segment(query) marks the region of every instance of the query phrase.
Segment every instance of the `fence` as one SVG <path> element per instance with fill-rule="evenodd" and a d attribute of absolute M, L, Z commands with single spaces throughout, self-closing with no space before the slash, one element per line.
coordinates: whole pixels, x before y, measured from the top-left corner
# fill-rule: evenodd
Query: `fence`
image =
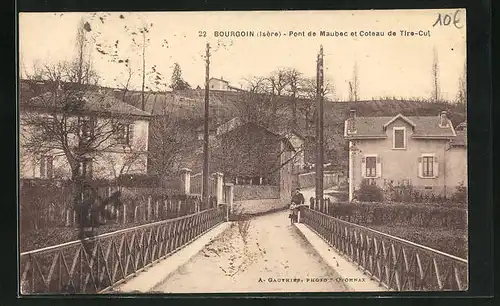
<path fill-rule="evenodd" d="M 42 249 L 21 253 L 20 258 L 21 284 L 21 294 L 88 293 L 104 292 L 119 284 L 156 262 L 168 256 L 210 229 L 224 221 L 226 211 L 222 208 L 215 208 L 182 217 L 148 224 L 110 233 L 79 241 L 75 241 Z"/>
<path fill-rule="evenodd" d="M 397 237 L 392 236 L 358 225 L 329 216 L 320 212 L 305 208 L 300 220 L 307 225 L 331 245 L 357 265 L 368 275 L 387 288 L 399 291 L 463 291 L 468 289 L 468 261 Z"/>
<path fill-rule="evenodd" d="M 121 200 L 123 204 L 119 209 L 111 208 L 111 213 L 117 218 L 113 222 L 122 224 L 162 220 L 182 216 L 217 206 L 216 196 L 211 196 L 209 203 L 203 203 L 198 195 L 185 195 L 168 193 L 163 190 L 148 188 L 131 188 L 121 188 L 122 192 Z M 76 225 L 76 212 L 72 205 L 72 191 L 70 186 L 64 186 L 58 187 L 53 185 L 41 186 L 31 186 L 27 184 L 21 188 L 20 211 L 20 223 L 22 231 L 39 230 L 45 228 L 50 228 Z M 103 199 L 118 188 L 116 187 L 102 187 L 97 189 L 97 194 Z"/>

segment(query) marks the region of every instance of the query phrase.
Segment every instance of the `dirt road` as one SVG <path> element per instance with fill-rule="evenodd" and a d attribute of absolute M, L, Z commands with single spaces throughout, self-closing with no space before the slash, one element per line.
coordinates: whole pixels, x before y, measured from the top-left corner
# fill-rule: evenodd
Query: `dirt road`
<path fill-rule="evenodd" d="M 196 256 L 180 268 L 160 285 L 153 290 L 168 293 L 201 293 L 254 292 L 324 292 L 345 291 L 344 285 L 339 281 L 334 271 L 328 266 L 323 261 L 290 223 L 287 210 L 277 213 L 256 217 L 246 221 L 237 222 Z"/>

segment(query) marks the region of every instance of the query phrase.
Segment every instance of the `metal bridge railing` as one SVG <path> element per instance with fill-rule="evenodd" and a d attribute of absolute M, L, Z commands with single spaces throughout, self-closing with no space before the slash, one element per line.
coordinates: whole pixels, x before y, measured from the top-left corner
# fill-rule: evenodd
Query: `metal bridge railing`
<path fill-rule="evenodd" d="M 32 251 L 21 253 L 20 258 L 20 284 L 21 294 L 50 294 L 73 293 L 98 293 L 106 291 L 119 284 L 156 262 L 166 257 L 215 226 L 225 221 L 226 210 L 222 208 L 216 208 L 173 219 L 148 224 L 97 236 L 79 241 L 75 241 Z"/>
<path fill-rule="evenodd" d="M 451 255 L 396 237 L 332 217 L 317 211 L 307 208 L 302 212 L 301 222 L 307 225 L 332 246 L 363 270 L 365 274 L 378 281 L 380 285 L 392 290 L 401 291 L 464 291 L 468 289 L 468 264 L 467 260 Z"/>

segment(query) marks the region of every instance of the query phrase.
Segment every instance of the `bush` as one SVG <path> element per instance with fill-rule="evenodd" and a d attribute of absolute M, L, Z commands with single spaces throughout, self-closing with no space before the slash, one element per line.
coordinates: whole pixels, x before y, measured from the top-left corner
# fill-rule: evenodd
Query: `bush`
<path fill-rule="evenodd" d="M 448 207 L 429 205 L 416 205 L 396 203 L 389 204 L 369 202 L 371 203 L 354 203 L 345 202 L 341 203 L 332 203 L 328 210 L 331 215 L 347 221 L 363 225 L 393 225 L 423 227 L 432 228 L 463 229 L 467 229 L 467 216 L 466 209 L 459 207 Z"/>
<path fill-rule="evenodd" d="M 459 203 L 463 204 L 467 204 L 467 187 L 465 187 L 463 182 L 461 182 L 456 188 L 456 189 L 453 195 L 452 196 L 453 201 Z"/>
<path fill-rule="evenodd" d="M 355 199 L 359 201 L 368 202 L 380 202 L 383 200 L 383 196 L 382 189 L 375 184 L 376 183 L 370 183 L 367 179 L 363 179 L 361 183 L 359 189 L 355 191 L 354 196 Z"/>

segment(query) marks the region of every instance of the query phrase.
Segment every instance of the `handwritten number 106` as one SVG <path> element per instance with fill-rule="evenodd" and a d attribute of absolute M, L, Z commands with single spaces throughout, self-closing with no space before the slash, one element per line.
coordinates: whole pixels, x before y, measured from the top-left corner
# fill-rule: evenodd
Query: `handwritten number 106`
<path fill-rule="evenodd" d="M 456 10 L 452 17 L 450 14 L 446 14 L 442 15 L 440 12 L 433 26 L 434 28 L 436 25 L 445 26 L 449 26 L 452 22 L 455 27 L 460 29 L 464 26 L 460 24 L 460 11 Z"/>

